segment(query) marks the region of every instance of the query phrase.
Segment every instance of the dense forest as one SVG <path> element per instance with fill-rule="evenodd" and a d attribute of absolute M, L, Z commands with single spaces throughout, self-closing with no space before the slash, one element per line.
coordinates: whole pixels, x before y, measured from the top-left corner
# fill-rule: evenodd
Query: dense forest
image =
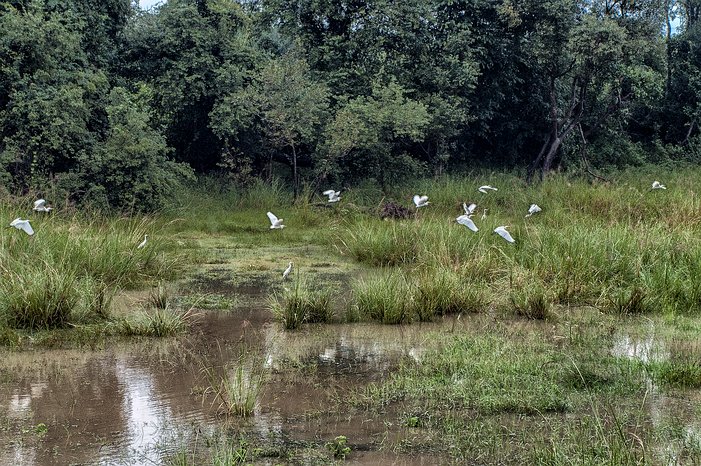
<path fill-rule="evenodd" d="M 0 178 L 5 189 L 13 193 L 41 191 L 48 185 L 71 200 L 118 208 L 154 209 L 163 203 L 176 182 L 214 171 L 241 185 L 260 178 L 282 177 L 297 194 L 301 186 L 350 186 L 369 178 L 384 188 L 406 177 L 456 173 L 477 167 L 516 169 L 532 180 L 561 169 L 593 174 L 602 169 L 650 163 L 693 162 L 701 158 L 701 0 L 319 0 L 171 0 L 147 12 L 128 0 L 12 0 L 0 2 Z"/>

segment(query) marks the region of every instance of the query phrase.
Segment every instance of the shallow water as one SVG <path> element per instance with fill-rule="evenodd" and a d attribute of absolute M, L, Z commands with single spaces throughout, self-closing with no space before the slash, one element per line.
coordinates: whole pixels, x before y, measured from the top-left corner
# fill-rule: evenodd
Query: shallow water
<path fill-rule="evenodd" d="M 320 446 L 339 435 L 346 435 L 353 449 L 353 461 L 359 464 L 434 464 L 441 461 L 431 455 L 406 457 L 376 451 L 386 439 L 387 420 L 396 421 L 397 414 L 373 415 L 328 412 L 329 400 L 338 393 L 381 379 L 405 358 L 419 360 L 423 350 L 423 336 L 428 329 L 449 329 L 456 324 L 452 321 L 403 327 L 366 324 L 317 326 L 297 332 L 281 332 L 258 300 L 260 290 L 253 290 L 250 306 L 227 312 L 203 311 L 198 315 L 194 334 L 183 338 L 116 345 L 101 351 L 66 350 L 7 354 L 0 369 L 4 383 L 0 384 L 0 464 L 160 464 L 180 448 L 193 449 L 201 437 L 211 435 L 224 425 L 250 438 L 282 445 L 311 443 Z M 227 420 L 219 411 L 220 403 L 204 390 L 208 384 L 203 369 L 207 367 L 217 370 L 234 363 L 242 357 L 270 374 L 251 418 Z"/>

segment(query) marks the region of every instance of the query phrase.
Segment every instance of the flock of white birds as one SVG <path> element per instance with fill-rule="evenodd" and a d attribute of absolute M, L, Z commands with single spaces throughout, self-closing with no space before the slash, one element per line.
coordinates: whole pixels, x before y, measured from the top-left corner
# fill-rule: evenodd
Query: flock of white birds
<path fill-rule="evenodd" d="M 34 235 L 34 230 L 30 223 L 30 219 L 22 219 L 20 216 L 11 222 L 9 226 L 23 231 L 30 236 Z M 38 212 L 42 212 L 47 213 L 51 212 L 53 208 L 47 205 L 45 199 L 39 199 L 34 202 L 33 207 L 33 211 Z M 148 235 L 146 233 L 143 240 L 137 247 L 137 249 L 141 249 L 145 247 L 147 243 L 148 239 Z"/>
<path fill-rule="evenodd" d="M 477 208 L 477 204 L 473 203 L 469 205 L 463 203 L 464 214 L 456 217 L 456 222 L 464 226 L 475 233 L 480 230 L 472 219 Z M 18 217 L 11 222 L 10 226 L 22 231 L 31 236 L 34 232 L 29 220 Z M 509 226 L 503 225 L 495 228 L 493 231 L 509 243 L 515 243 L 515 240 L 507 229 Z M 276 216 L 268 210 L 267 215 L 270 222 L 270 229 L 284 229 L 283 219 Z M 47 205 L 45 199 L 39 199 L 34 202 L 33 211 L 48 213 L 54 209 Z M 430 203 L 427 195 L 417 195 L 413 195 L 413 201 L 417 209 L 428 206 Z M 340 192 L 330 189 L 323 192 L 323 195 L 328 197 L 328 202 L 333 204 L 341 200 Z M 527 218 L 543 210 L 536 204 L 531 204 L 525 216 Z M 486 194 L 490 191 L 498 191 L 498 189 L 489 185 L 483 185 L 476 189 L 481 193 Z M 293 263 L 289 262 L 288 266 L 283 273 L 283 279 L 286 279 L 292 270 Z M 653 181 L 651 189 L 666 189 L 666 187 L 658 181 Z M 136 248 L 141 249 L 146 246 L 149 237 L 145 233 L 143 241 Z M 487 209 L 483 209 L 481 220 L 485 220 L 487 215 Z"/>
<path fill-rule="evenodd" d="M 477 233 L 479 229 L 472 218 L 477 208 L 477 204 L 473 203 L 469 204 L 463 203 L 464 214 L 460 215 L 455 219 L 457 223 L 463 225 L 470 230 Z M 502 225 L 495 228 L 493 232 L 497 234 L 509 243 L 515 243 L 516 241 L 507 229 L 510 226 Z M 271 224 L 270 229 L 280 229 L 284 228 L 283 219 L 277 217 L 271 212 L 266 212 Z M 413 196 L 413 201 L 416 209 L 428 206 L 430 203 L 427 195 L 419 195 L 417 194 Z M 341 199 L 340 192 L 330 189 L 322 193 L 324 196 L 328 196 L 328 202 L 333 203 L 337 202 Z M 541 207 L 534 203 L 529 206 L 525 219 L 543 211 Z M 477 188 L 477 191 L 483 194 L 487 194 L 491 191 L 498 191 L 498 188 L 488 185 L 483 185 Z M 666 189 L 666 187 L 658 181 L 653 181 L 651 190 Z M 288 266 L 283 273 L 283 280 L 287 278 L 293 267 L 293 263 L 289 262 Z M 485 220 L 487 216 L 487 210 L 485 207 L 481 216 L 481 220 Z"/>

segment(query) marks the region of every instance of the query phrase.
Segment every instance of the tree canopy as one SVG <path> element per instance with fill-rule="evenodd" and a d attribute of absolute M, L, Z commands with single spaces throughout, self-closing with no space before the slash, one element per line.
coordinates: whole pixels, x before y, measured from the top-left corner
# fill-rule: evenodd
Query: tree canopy
<path fill-rule="evenodd" d="M 389 0 L 169 0 L 154 10 L 142 11 L 130 0 L 16 0 L 0 3 L 0 175 L 7 190 L 22 192 L 52 183 L 76 201 L 97 202 L 118 208 L 158 208 L 176 183 L 194 173 L 223 172 L 235 183 L 246 183 L 258 178 L 283 177 L 297 193 L 301 184 L 327 180 L 348 185 L 372 178 L 382 189 L 403 178 L 480 167 L 515 169 L 541 177 L 556 169 L 581 170 L 683 160 L 696 161 L 701 155 L 701 0 Z"/>

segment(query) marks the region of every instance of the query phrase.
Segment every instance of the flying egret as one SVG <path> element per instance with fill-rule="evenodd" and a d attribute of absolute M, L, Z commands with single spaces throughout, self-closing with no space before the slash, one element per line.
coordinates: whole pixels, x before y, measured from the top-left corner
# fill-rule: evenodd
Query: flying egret
<path fill-rule="evenodd" d="M 29 220 L 24 220 L 20 218 L 17 218 L 10 223 L 10 227 L 15 227 L 16 229 L 20 229 L 22 230 L 30 236 L 34 234 L 34 231 L 29 222 Z"/>
<path fill-rule="evenodd" d="M 147 233 L 146 235 L 145 233 L 143 241 L 137 246 L 137 249 L 141 249 L 145 247 L 147 243 L 148 237 Z"/>
<path fill-rule="evenodd" d="M 474 212 L 477 206 L 475 203 L 471 203 L 469 206 L 465 203 L 463 203 L 463 208 L 466 216 L 467 215 L 472 215 Z"/>
<path fill-rule="evenodd" d="M 494 229 L 495 234 L 496 233 L 506 240 L 507 242 L 511 243 L 515 243 L 515 241 L 508 231 L 505 229 L 509 227 L 507 226 L 500 226 Z"/>
<path fill-rule="evenodd" d="M 33 210 L 39 212 L 50 212 L 53 208 L 49 206 L 46 206 L 46 200 L 44 199 L 39 199 L 34 202 L 34 205 Z"/>
<path fill-rule="evenodd" d="M 487 217 L 487 210 L 489 210 L 485 208 L 484 210 L 483 208 L 483 213 L 481 217 L 481 220 L 485 220 Z"/>
<path fill-rule="evenodd" d="M 284 228 L 283 222 L 282 218 L 278 219 L 272 212 L 267 212 L 267 215 L 271 223 L 270 229 L 280 229 Z"/>
<path fill-rule="evenodd" d="M 425 196 L 414 195 L 413 197 L 413 201 L 415 204 L 417 208 L 423 207 L 429 204 L 428 197 L 429 196 L 423 195 Z"/>
<path fill-rule="evenodd" d="M 293 262 L 289 262 L 288 266 L 284 271 L 282 275 L 283 280 L 285 280 L 292 270 L 293 266 Z"/>
<path fill-rule="evenodd" d="M 543 210 L 536 204 L 531 204 L 528 210 L 528 214 L 525 216 L 526 218 L 531 216 L 536 213 L 540 212 Z"/>
<path fill-rule="evenodd" d="M 332 189 L 328 190 L 327 190 L 322 193 L 322 194 L 329 197 L 328 202 L 330 203 L 334 203 L 339 201 L 340 199 L 340 191 L 335 191 Z"/>
<path fill-rule="evenodd" d="M 654 181 L 652 184 L 651 190 L 652 189 L 666 189 L 667 188 L 658 181 Z"/>
<path fill-rule="evenodd" d="M 456 218 L 457 223 L 458 223 L 465 226 L 469 229 L 474 232 L 478 232 L 478 228 L 470 217 L 469 215 L 463 214 L 465 215 L 461 215 Z"/>
<path fill-rule="evenodd" d="M 488 189 L 489 190 L 497 191 L 498 189 L 489 185 L 483 185 L 478 188 L 478 191 L 485 194 L 486 194 Z"/>

